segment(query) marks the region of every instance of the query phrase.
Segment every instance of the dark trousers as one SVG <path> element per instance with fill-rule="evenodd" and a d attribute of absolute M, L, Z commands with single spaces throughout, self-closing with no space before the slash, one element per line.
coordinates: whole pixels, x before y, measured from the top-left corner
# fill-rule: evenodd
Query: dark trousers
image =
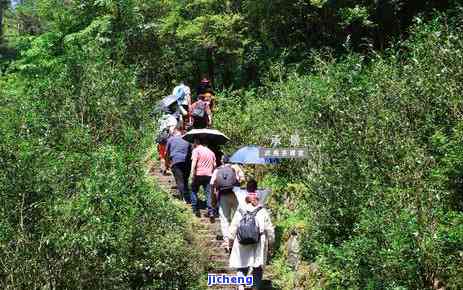
<path fill-rule="evenodd" d="M 197 194 L 201 186 L 202 186 L 206 194 L 207 200 L 208 213 L 210 214 L 214 214 L 215 213 L 213 207 L 212 209 L 211 200 L 211 188 L 210 184 L 211 176 L 194 176 L 191 187 L 191 203 L 193 210 L 198 210 L 198 199 Z"/>
<path fill-rule="evenodd" d="M 202 129 L 207 127 L 208 125 L 208 117 L 203 117 L 205 118 L 193 118 L 193 128 L 196 129 Z"/>
<path fill-rule="evenodd" d="M 190 203 L 190 197 L 188 187 L 188 181 L 190 170 L 190 169 L 186 162 L 180 162 L 172 165 L 171 168 L 173 174 L 176 182 L 177 191 L 182 198 L 188 203 Z"/>
<path fill-rule="evenodd" d="M 253 287 L 257 288 L 255 289 L 260 289 L 263 276 L 263 269 L 262 267 L 258 267 L 256 268 L 252 268 L 253 283 Z M 246 275 L 249 269 L 250 268 L 239 268 L 237 272 L 243 274 L 241 275 Z"/>

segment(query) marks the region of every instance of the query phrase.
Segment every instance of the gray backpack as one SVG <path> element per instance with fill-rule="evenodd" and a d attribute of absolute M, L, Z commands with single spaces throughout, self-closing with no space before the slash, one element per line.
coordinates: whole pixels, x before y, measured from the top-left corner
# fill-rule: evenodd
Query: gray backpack
<path fill-rule="evenodd" d="M 198 101 L 198 102 L 192 112 L 192 116 L 195 118 L 201 118 L 199 119 L 205 118 L 206 112 L 206 106 L 207 106 L 206 102 L 202 101 Z"/>
<path fill-rule="evenodd" d="M 230 166 L 228 165 L 224 165 L 226 166 L 218 167 L 217 172 L 216 183 L 219 190 L 219 191 L 232 189 L 238 182 L 234 169 Z"/>
<path fill-rule="evenodd" d="M 246 211 L 240 208 L 238 209 L 242 216 L 238 227 L 237 234 L 237 238 L 239 243 L 245 245 L 255 244 L 259 242 L 260 236 L 260 231 L 257 225 L 256 218 L 255 220 L 256 214 L 262 209 L 261 205 L 252 211 Z"/>

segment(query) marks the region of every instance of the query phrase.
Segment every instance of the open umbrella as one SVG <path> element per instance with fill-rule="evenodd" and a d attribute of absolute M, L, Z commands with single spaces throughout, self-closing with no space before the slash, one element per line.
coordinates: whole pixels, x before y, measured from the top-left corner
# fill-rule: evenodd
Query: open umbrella
<path fill-rule="evenodd" d="M 247 193 L 246 189 L 242 189 L 239 187 L 235 187 L 234 186 L 233 191 L 238 201 L 238 205 L 242 207 L 246 204 L 245 199 Z M 268 189 L 259 189 L 255 192 L 258 194 L 259 198 L 259 204 L 260 206 L 264 206 L 267 199 L 271 191 Z"/>
<path fill-rule="evenodd" d="M 215 129 L 192 129 L 183 136 L 183 137 L 186 141 L 193 142 L 195 138 L 199 138 L 206 141 L 208 144 L 212 145 L 220 145 L 224 144 L 230 140 L 228 137 L 221 132 Z"/>
<path fill-rule="evenodd" d="M 156 107 L 153 111 L 154 114 L 158 114 L 160 112 L 170 114 L 174 113 L 170 110 L 169 106 L 176 102 L 177 102 L 177 96 L 172 95 L 168 95 L 168 96 L 159 101 Z"/>
<path fill-rule="evenodd" d="M 174 95 L 170 95 L 165 97 L 160 101 L 159 101 L 156 108 L 155 108 L 153 113 L 158 114 L 156 113 L 162 112 L 170 114 L 173 113 L 170 109 L 169 106 L 170 106 L 177 101 L 178 97 Z"/>
<path fill-rule="evenodd" d="M 245 164 L 273 164 L 278 162 L 278 159 L 272 158 L 268 158 L 260 157 L 259 153 L 260 149 L 260 147 L 253 145 L 249 146 L 246 146 L 241 148 L 234 153 L 230 158 L 230 162 L 234 163 Z"/>
<path fill-rule="evenodd" d="M 169 111 L 169 106 L 170 106 L 176 102 L 177 102 L 178 98 L 176 95 L 170 95 L 165 97 L 159 102 L 159 106 L 163 112 Z"/>

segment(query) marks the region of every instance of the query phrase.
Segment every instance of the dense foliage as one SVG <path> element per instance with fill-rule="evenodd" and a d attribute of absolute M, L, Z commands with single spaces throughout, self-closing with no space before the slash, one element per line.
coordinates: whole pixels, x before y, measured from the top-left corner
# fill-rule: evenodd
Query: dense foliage
<path fill-rule="evenodd" d="M 424 289 L 444 285 L 450 289 L 460 289 L 463 285 L 461 273 L 463 269 L 463 208 L 461 171 L 462 167 L 463 102 L 462 93 L 463 38 L 461 21 L 449 24 L 445 18 L 437 17 L 430 24 L 415 24 L 412 32 L 413 36 L 382 56 L 373 56 L 367 59 L 360 54 L 352 54 L 338 61 L 322 55 L 313 55 L 314 71 L 308 75 L 292 75 L 285 81 L 272 83 L 256 92 L 238 93 L 224 93 L 217 118 L 220 128 L 232 137 L 236 144 L 250 143 L 268 145 L 272 135 L 280 135 L 284 145 L 289 146 L 290 134 L 298 133 L 311 151 L 311 157 L 308 161 L 287 162 L 269 172 L 266 184 L 276 189 L 272 206 L 279 222 L 288 232 L 302 226 L 302 253 L 304 260 L 319 263 L 326 288 L 343 289 Z"/>
<path fill-rule="evenodd" d="M 149 114 L 152 108 L 152 99 L 138 92 L 135 70 L 113 59 L 114 50 L 110 45 L 111 41 L 117 42 L 118 36 L 114 34 L 114 25 L 108 16 L 97 17 L 85 25 L 77 23 L 78 16 L 69 11 L 69 17 L 74 20 L 61 24 L 50 15 L 50 30 L 36 36 L 19 36 L 13 39 L 20 49 L 21 57 L 9 65 L 10 72 L 0 80 L 1 109 L 0 180 L 0 288 L 5 289 L 176 289 L 194 288 L 203 270 L 200 257 L 191 235 L 189 216 L 165 194 L 148 180 L 144 160 L 153 139 Z"/>
<path fill-rule="evenodd" d="M 279 252 L 274 262 L 276 283 L 286 289 L 323 287 L 333 289 L 391 289 L 462 288 L 463 256 L 463 165 L 462 80 L 463 23 L 458 1 L 425 0 L 343 1 L 318 0 L 278 1 L 165 0 L 75 1 L 22 0 L 13 8 L 0 0 L 0 286 L 7 289 L 189 289 L 199 287 L 197 282 L 204 270 L 190 227 L 191 217 L 147 179 L 144 160 L 154 136 L 150 114 L 156 101 L 181 79 L 192 84 L 207 73 L 218 90 L 218 109 L 214 116 L 215 125 L 233 139 L 232 148 L 244 144 L 269 145 L 272 135 L 280 135 L 285 146 L 296 131 L 312 152 L 310 160 L 284 163 L 270 170 L 263 183 L 275 191 L 269 204 L 278 227 Z M 285 240 L 292 232 L 298 232 L 303 262 L 297 272 L 286 267 Z M 304 272 L 303 264 L 311 264 L 310 271 Z"/>
<path fill-rule="evenodd" d="M 329 50 L 340 56 L 350 49 L 366 54 L 373 49 L 384 49 L 396 40 L 405 37 L 414 16 L 419 15 L 428 18 L 436 8 L 442 10 L 455 6 L 456 0 L 359 0 L 355 1 L 311 0 L 247 0 L 243 1 L 201 0 L 184 1 L 180 0 L 148 1 L 144 0 L 100 1 L 76 1 L 22 0 L 6 23 L 4 35 L 38 35 L 51 29 L 60 31 L 64 35 L 87 27 L 93 20 L 108 17 L 112 24 L 112 36 L 107 43 L 113 50 L 111 56 L 129 64 L 139 64 L 139 79 L 143 86 L 168 87 L 175 80 L 197 81 L 204 73 L 209 75 L 217 87 L 240 87 L 260 83 L 274 64 L 281 62 L 303 71 L 312 64 L 305 60 L 314 49 Z"/>

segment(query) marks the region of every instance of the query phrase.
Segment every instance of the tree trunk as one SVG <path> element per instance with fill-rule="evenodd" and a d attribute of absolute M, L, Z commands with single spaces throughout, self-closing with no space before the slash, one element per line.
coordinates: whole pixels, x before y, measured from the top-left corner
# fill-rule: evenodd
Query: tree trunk
<path fill-rule="evenodd" d="M 4 11 L 6 10 L 8 2 L 5 0 L 0 0 L 0 47 L 3 43 L 3 21 Z"/>
<path fill-rule="evenodd" d="M 207 56 L 208 74 L 209 79 L 213 85 L 214 83 L 214 47 L 208 47 L 207 50 Z"/>
<path fill-rule="evenodd" d="M 232 65 L 233 65 L 231 60 L 224 57 L 223 64 L 223 86 L 227 88 L 231 86 L 232 84 Z"/>

